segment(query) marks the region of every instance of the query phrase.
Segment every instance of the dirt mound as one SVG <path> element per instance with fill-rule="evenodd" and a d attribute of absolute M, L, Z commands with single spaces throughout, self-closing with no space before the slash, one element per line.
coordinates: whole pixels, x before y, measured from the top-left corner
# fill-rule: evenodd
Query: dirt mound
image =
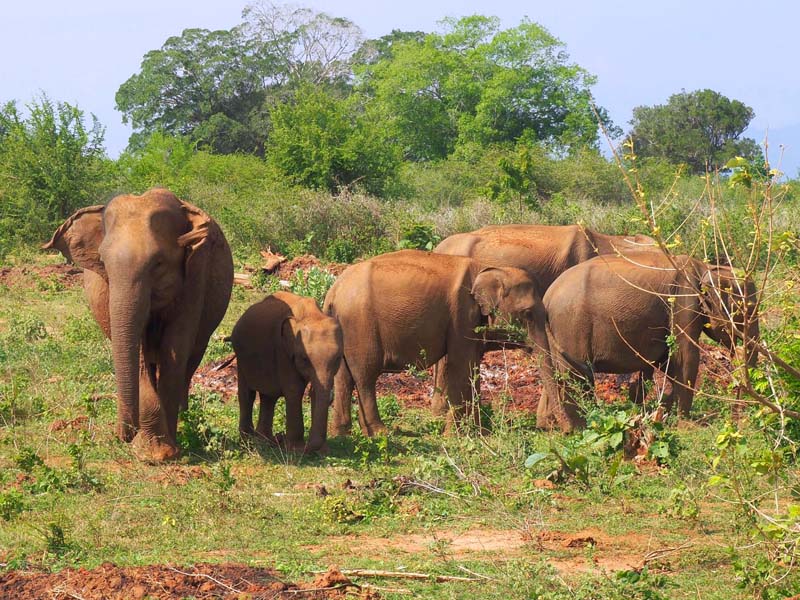
<path fill-rule="evenodd" d="M 61 263 L 52 265 L 38 266 L 22 266 L 0 267 L 0 284 L 10 288 L 53 290 L 74 287 L 82 284 L 82 269 L 70 264 Z"/>
<path fill-rule="evenodd" d="M 12 571 L 0 575 L 0 597 L 6 600 L 45 598 L 56 600 L 79 598 L 87 600 L 125 600 L 146 598 L 154 600 L 179 599 L 189 597 L 200 599 L 234 598 L 238 600 L 254 600 L 264 598 L 301 598 L 312 599 L 343 598 L 347 592 L 359 589 L 333 568 L 323 577 L 310 584 L 295 584 L 284 582 L 278 573 L 270 569 L 234 564 L 219 565 L 209 564 L 198 564 L 191 567 L 181 568 L 159 565 L 140 567 L 118 567 L 108 562 L 95 569 L 68 569 L 55 573 Z"/>
<path fill-rule="evenodd" d="M 541 392 L 540 376 L 533 357 L 523 349 L 487 352 L 480 369 L 482 402 L 496 406 L 502 404 L 506 409 L 535 412 Z M 387 373 L 380 376 L 377 383 L 377 395 L 382 396 L 395 395 L 404 407 L 425 408 L 430 405 L 434 385 L 433 368 L 420 372 Z M 195 374 L 193 383 L 221 395 L 225 401 L 234 400 L 237 394 L 236 363 L 232 356 L 204 365 Z M 597 375 L 597 393 L 608 402 L 622 400 L 626 395 L 624 388 L 628 378 L 608 375 Z"/>
<path fill-rule="evenodd" d="M 319 259 L 313 255 L 302 255 L 281 263 L 273 273 L 281 279 L 291 279 L 295 272 L 301 269 L 306 272 L 310 269 L 314 267 L 325 270 L 337 276 L 341 274 L 349 265 L 341 263 L 324 263 Z"/>

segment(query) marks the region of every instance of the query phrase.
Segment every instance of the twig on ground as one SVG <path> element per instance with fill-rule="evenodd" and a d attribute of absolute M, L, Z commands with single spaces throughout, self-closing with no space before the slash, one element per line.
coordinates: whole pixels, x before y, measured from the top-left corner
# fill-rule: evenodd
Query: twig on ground
<path fill-rule="evenodd" d="M 458 565 L 458 568 L 463 571 L 478 578 L 485 580 L 494 581 L 495 579 L 488 576 L 483 575 L 473 571 L 462 565 Z"/>
<path fill-rule="evenodd" d="M 223 582 L 209 575 L 201 573 L 192 573 L 184 572 L 180 570 L 173 567 L 167 567 L 171 570 L 182 575 L 193 577 L 205 578 L 233 592 L 238 593 L 243 593 L 243 591 L 230 586 Z"/>
<path fill-rule="evenodd" d="M 653 561 L 673 553 L 681 551 L 694 545 L 694 541 L 689 541 L 679 546 L 663 548 L 648 552 L 642 559 L 642 567 Z"/>
<path fill-rule="evenodd" d="M 444 575 L 437 575 L 422 573 L 399 571 L 393 571 L 366 569 L 342 569 L 338 572 L 345 576 L 399 578 L 403 579 L 430 580 L 438 583 L 445 582 L 477 582 L 482 580 L 478 577 L 467 577 Z M 313 573 L 324 573 L 327 571 L 313 571 Z"/>

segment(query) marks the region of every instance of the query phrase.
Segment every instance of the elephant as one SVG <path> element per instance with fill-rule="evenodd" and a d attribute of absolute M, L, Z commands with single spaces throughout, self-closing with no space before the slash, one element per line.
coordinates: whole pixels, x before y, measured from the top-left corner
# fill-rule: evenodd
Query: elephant
<path fill-rule="evenodd" d="M 557 380 L 558 397 L 548 397 L 546 402 L 563 404 L 558 409 L 572 416 L 571 426 L 581 425 L 574 402 L 562 376 L 568 373 L 577 376 L 585 386 L 593 385 L 593 372 L 620 373 L 640 372 L 651 378 L 655 367 L 664 370 L 674 387 L 664 402 L 666 410 L 671 410 L 676 399 L 680 416 L 688 416 L 692 405 L 700 359 L 699 338 L 702 332 L 733 353 L 738 340 L 743 342 L 746 364 L 751 367 L 757 363 L 759 331 L 756 288 L 752 281 L 741 279 L 729 266 L 712 266 L 686 255 L 672 257 L 655 253 L 641 253 L 625 256 L 599 256 L 568 269 L 550 286 L 544 296 L 547 334 L 554 372 L 544 374 Z M 643 398 L 643 382 L 631 389 L 631 399 Z M 540 402 L 541 418 L 545 419 L 548 409 Z"/>
<path fill-rule="evenodd" d="M 289 449 L 323 453 L 327 450 L 326 441 L 328 411 L 333 393 L 334 378 L 339 368 L 343 351 L 342 329 L 336 319 L 322 313 L 314 300 L 280 290 L 248 308 L 235 325 L 231 335 L 231 340 L 237 357 L 239 410 L 239 430 L 242 435 L 253 434 L 252 412 L 257 390 L 261 402 L 256 433 L 277 444 L 278 440 L 272 432 L 275 403 L 283 395 L 286 403 L 286 445 Z M 303 394 L 310 382 L 312 391 L 311 427 L 308 444 L 304 446 L 304 431 L 302 413 Z"/>
<path fill-rule="evenodd" d="M 654 238 L 640 234 L 625 236 L 606 235 L 578 225 L 557 226 L 522 224 L 490 225 L 472 232 L 456 234 L 448 237 L 438 244 L 433 251 L 438 253 L 469 257 L 487 265 L 519 268 L 528 272 L 544 293 L 560 274 L 571 267 L 599 255 L 650 251 L 661 252 Z M 448 367 L 444 359 L 436 367 L 434 391 L 431 403 L 434 414 L 444 414 L 447 410 L 447 404 L 441 392 L 445 389 Z M 495 345 L 488 343 L 483 350 L 492 349 Z"/>
<path fill-rule="evenodd" d="M 360 426 L 365 435 L 372 436 L 386 429 L 378 413 L 375 387 L 378 376 L 383 372 L 404 371 L 411 365 L 424 369 L 447 355 L 450 372 L 446 392 L 452 406 L 447 419 L 447 430 L 451 430 L 456 422 L 467 413 L 475 420 L 477 416 L 472 399 L 472 378 L 479 366 L 482 340 L 476 329 L 487 322 L 488 316 L 497 312 L 520 320 L 527 325 L 529 337 L 538 345 L 546 345 L 543 305 L 536 283 L 523 270 L 503 267 L 485 267 L 473 259 L 415 250 L 404 250 L 378 256 L 347 268 L 326 294 L 323 311 L 339 320 L 343 331 L 344 358 L 336 376 L 331 435 L 347 435 L 351 427 L 351 398 L 354 385 L 358 392 Z"/>
<path fill-rule="evenodd" d="M 233 270 L 231 251 L 220 227 L 205 212 L 179 199 L 167 189 L 154 188 L 141 195 L 118 195 L 104 205 L 90 206 L 77 211 L 62 224 L 43 248 L 59 250 L 69 261 L 84 269 L 84 288 L 92 314 L 111 342 L 117 393 L 117 434 L 121 440 L 134 443 L 135 451 L 145 460 L 160 461 L 175 458 L 179 454 L 176 437 L 179 410 L 187 408 L 190 380 L 201 361 L 211 335 L 225 314 L 232 290 Z"/>

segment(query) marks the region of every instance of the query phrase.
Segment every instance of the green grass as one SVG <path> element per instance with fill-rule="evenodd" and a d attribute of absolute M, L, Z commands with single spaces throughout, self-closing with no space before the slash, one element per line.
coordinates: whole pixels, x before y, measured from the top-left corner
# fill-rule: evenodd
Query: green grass
<path fill-rule="evenodd" d="M 122 566 L 158 563 L 237 562 L 278 568 L 290 578 L 302 578 L 333 563 L 343 568 L 373 568 L 466 576 L 469 570 L 486 577 L 480 584 L 382 580 L 375 583 L 406 588 L 423 598 L 612 598 L 747 598 L 751 595 L 738 587 L 728 547 L 742 538 L 732 508 L 702 487 L 709 474 L 708 459 L 719 424 L 680 426 L 676 434 L 683 449 L 667 468 L 639 470 L 625 462 L 613 477 L 602 454 L 591 455 L 589 484 L 568 481 L 553 488 L 543 487 L 546 468 L 525 469 L 525 458 L 562 436 L 532 430 L 529 416 L 509 414 L 494 424 L 492 436 L 442 437 L 443 423 L 424 411 L 398 410 L 395 398 L 380 399 L 393 431 L 387 438 L 333 438 L 328 457 L 300 457 L 238 439 L 236 403 L 195 388 L 189 414 L 182 417 L 183 457 L 175 464 L 155 466 L 140 463 L 114 436 L 114 387 L 109 346 L 92 319 L 80 288 L 36 287 L 0 289 L 0 562 L 7 568 L 34 567 L 57 570 L 66 566 L 93 567 L 109 560 Z M 264 294 L 235 288 L 228 313 L 208 349 L 207 361 L 230 352 L 222 340 L 246 307 Z M 635 574 L 648 552 L 689 543 L 693 546 L 654 559 L 643 573 Z M 574 536 L 594 538 L 590 547 L 567 547 Z M 485 552 L 463 544 L 468 535 L 489 546 Z"/>

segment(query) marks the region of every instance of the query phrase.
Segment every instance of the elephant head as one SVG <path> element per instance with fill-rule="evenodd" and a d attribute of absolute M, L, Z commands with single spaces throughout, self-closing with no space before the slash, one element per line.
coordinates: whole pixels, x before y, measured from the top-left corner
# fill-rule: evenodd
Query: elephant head
<path fill-rule="evenodd" d="M 700 281 L 701 304 L 704 320 L 703 332 L 733 353 L 737 342 L 742 342 L 745 350 L 745 360 L 748 367 L 754 367 L 757 362 L 758 352 L 756 347 L 760 336 L 759 320 L 757 308 L 758 300 L 756 288 L 753 282 L 737 275 L 734 269 L 728 266 L 703 266 Z"/>
<path fill-rule="evenodd" d="M 140 348 L 146 363 L 155 363 L 159 345 L 159 323 L 173 318 L 176 313 L 202 309 L 201 299 L 207 275 L 207 242 L 211 220 L 204 212 L 182 201 L 165 189 L 153 189 L 140 196 L 130 195 L 117 196 L 105 206 L 93 206 L 77 211 L 58 228 L 44 249 L 56 248 L 70 261 L 101 276 L 108 283 L 108 313 L 118 399 L 118 435 L 129 442 L 140 427 L 150 432 L 164 431 L 163 412 L 157 404 L 140 414 L 139 398 Z M 150 378 L 155 381 L 156 374 L 154 368 Z M 159 365 L 160 370 L 171 366 Z M 174 410 L 177 423 L 177 405 Z"/>
<path fill-rule="evenodd" d="M 317 308 L 316 313 L 306 317 L 291 316 L 284 320 L 281 329 L 282 344 L 286 353 L 303 379 L 311 382 L 312 406 L 311 430 L 307 447 L 310 452 L 320 450 L 325 441 L 327 427 L 328 409 L 333 397 L 334 379 L 341 363 L 343 352 L 343 341 L 342 330 L 336 318 L 321 314 Z"/>
<path fill-rule="evenodd" d="M 554 416 L 564 431 L 569 431 L 577 424 L 582 423 L 582 418 L 578 413 L 577 405 L 553 401 L 559 398 L 559 390 L 555 384 L 554 371 L 547 331 L 547 321 L 545 308 L 537 285 L 526 272 L 515 268 L 501 268 L 493 267 L 482 270 L 473 282 L 472 293 L 479 305 L 484 316 L 489 316 L 495 313 L 507 314 L 526 323 L 528 342 L 538 356 L 542 376 L 543 390 L 540 403 L 553 403 Z"/>

